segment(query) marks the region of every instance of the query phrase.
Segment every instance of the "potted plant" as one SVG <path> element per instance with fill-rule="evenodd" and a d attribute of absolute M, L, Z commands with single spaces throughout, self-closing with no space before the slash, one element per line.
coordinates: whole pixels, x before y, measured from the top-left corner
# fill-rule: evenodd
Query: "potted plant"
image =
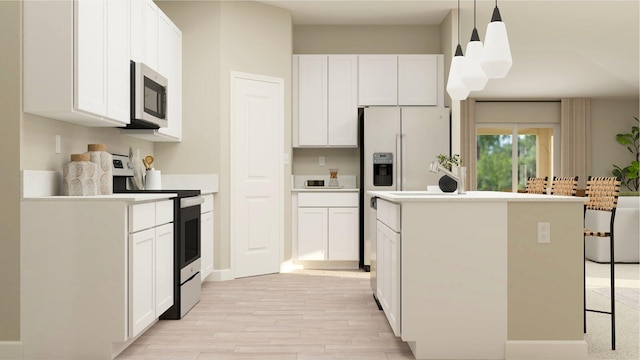
<path fill-rule="evenodd" d="M 620 178 L 623 185 L 631 191 L 636 192 L 636 197 L 640 186 L 640 179 L 639 175 L 640 167 L 640 134 L 639 127 L 636 125 L 631 127 L 631 132 L 627 133 L 620 133 L 616 135 L 616 141 L 620 144 L 627 147 L 627 148 L 634 156 L 636 160 L 632 160 L 630 164 L 624 167 L 619 166 L 614 163 L 612 173 L 615 176 Z M 633 118 L 638 122 L 639 120 L 637 116 Z"/>
<path fill-rule="evenodd" d="M 440 154 L 436 156 L 437 163 L 441 169 L 446 169 L 450 173 L 442 176 L 439 180 L 438 184 L 440 188 L 443 192 L 454 192 L 458 188 L 457 179 L 450 176 L 453 166 L 460 166 L 460 154 L 454 154 L 451 156 Z"/>

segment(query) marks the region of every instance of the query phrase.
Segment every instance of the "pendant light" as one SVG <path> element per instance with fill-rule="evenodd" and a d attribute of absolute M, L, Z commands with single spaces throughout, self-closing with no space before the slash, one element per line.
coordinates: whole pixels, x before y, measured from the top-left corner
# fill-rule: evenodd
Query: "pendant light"
<path fill-rule="evenodd" d="M 464 70 L 466 60 L 463 54 L 459 39 L 460 37 L 460 0 L 458 0 L 458 10 L 457 14 L 458 22 L 458 42 L 454 56 L 451 61 L 447 84 L 447 92 L 452 100 L 458 101 L 466 99 L 470 92 L 470 91 L 462 81 L 460 76 Z"/>
<path fill-rule="evenodd" d="M 487 83 L 488 78 L 481 66 L 484 51 L 482 42 L 480 40 L 476 26 L 476 0 L 474 0 L 474 26 L 470 41 L 467 45 L 466 50 L 466 61 L 463 73 L 462 73 L 461 78 L 466 87 L 471 91 L 478 91 L 483 90 Z"/>
<path fill-rule="evenodd" d="M 485 36 L 484 53 L 481 61 L 481 65 L 487 76 L 491 79 L 495 79 L 504 78 L 508 73 L 512 65 L 512 59 L 505 25 L 502 21 L 496 0 L 496 3 L 490 23 L 488 24 Z"/>

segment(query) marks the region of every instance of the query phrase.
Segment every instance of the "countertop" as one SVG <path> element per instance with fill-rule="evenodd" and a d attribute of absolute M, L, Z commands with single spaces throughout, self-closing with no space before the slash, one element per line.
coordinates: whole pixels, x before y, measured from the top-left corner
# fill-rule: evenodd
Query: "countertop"
<path fill-rule="evenodd" d="M 584 202 L 585 198 L 577 197 L 546 195 L 530 194 L 506 192 L 486 191 L 469 191 L 463 194 L 451 193 L 451 194 L 435 192 L 421 191 L 367 191 L 368 194 L 393 202 L 399 203 L 404 202 L 422 202 L 426 201 L 439 202 L 470 202 L 474 201 L 517 202 L 544 202 L 559 201 Z"/>
<path fill-rule="evenodd" d="M 23 201 L 120 201 L 136 203 L 137 202 L 145 202 L 163 200 L 178 196 L 176 193 L 117 193 L 119 194 L 92 196 L 53 196 L 31 197 L 27 197 L 23 198 Z"/>
<path fill-rule="evenodd" d="M 341 188 L 321 187 L 317 187 L 312 188 L 294 188 L 290 191 L 295 192 L 359 192 L 359 188 Z"/>

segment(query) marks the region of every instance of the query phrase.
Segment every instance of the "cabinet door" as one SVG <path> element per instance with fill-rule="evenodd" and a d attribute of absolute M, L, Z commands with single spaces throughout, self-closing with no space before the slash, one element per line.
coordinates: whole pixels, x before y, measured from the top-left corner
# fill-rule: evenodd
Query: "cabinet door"
<path fill-rule="evenodd" d="M 358 84 L 359 98 L 359 105 L 363 106 L 370 105 L 398 105 L 398 69 L 397 65 L 398 55 L 359 55 L 358 59 L 359 86 Z"/>
<path fill-rule="evenodd" d="M 144 8 L 143 37 L 143 51 L 144 57 L 143 62 L 152 69 L 158 71 L 158 15 L 159 9 L 152 0 L 145 0 Z"/>
<path fill-rule="evenodd" d="M 155 228 L 155 317 L 158 317 L 174 304 L 173 292 L 174 276 L 174 223 L 169 223 Z"/>
<path fill-rule="evenodd" d="M 85 111 L 100 116 L 106 115 L 107 104 L 106 83 L 106 1 L 96 0 L 74 1 L 76 18 L 75 67 L 75 107 L 79 110 Z"/>
<path fill-rule="evenodd" d="M 129 332 L 130 338 L 136 336 L 144 329 L 156 319 L 155 308 L 155 282 L 154 275 L 155 271 L 154 256 L 155 229 L 151 228 L 137 233 L 130 234 L 129 241 L 130 260 L 129 267 L 130 271 L 129 276 L 129 299 L 130 303 L 129 310 Z"/>
<path fill-rule="evenodd" d="M 213 251 L 214 229 L 214 213 L 210 211 L 205 213 L 201 214 L 201 281 L 204 281 L 207 276 L 213 272 Z"/>
<path fill-rule="evenodd" d="M 329 213 L 328 252 L 328 260 L 359 260 L 359 215 L 358 208 L 329 208 Z"/>
<path fill-rule="evenodd" d="M 298 260 L 326 260 L 326 254 L 328 231 L 328 208 L 298 208 Z"/>
<path fill-rule="evenodd" d="M 327 55 L 299 55 L 298 62 L 298 146 L 323 146 L 327 145 Z"/>
<path fill-rule="evenodd" d="M 144 24 L 144 18 L 145 0 L 130 0 L 130 59 L 135 62 L 144 62 L 144 33 L 145 29 Z"/>
<path fill-rule="evenodd" d="M 357 55 L 330 55 L 328 58 L 328 146 L 357 146 L 358 124 L 358 106 Z"/>
<path fill-rule="evenodd" d="M 438 78 L 438 64 L 436 55 L 399 55 L 398 60 L 398 99 L 399 105 L 437 105 L 438 98 L 437 94 Z"/>
<path fill-rule="evenodd" d="M 177 140 L 181 140 L 182 130 L 182 35 L 180 31 L 162 11 L 159 11 L 158 22 L 158 69 L 159 73 L 168 79 L 167 94 L 167 115 L 168 127 L 158 129 L 160 133 L 171 136 Z"/>
<path fill-rule="evenodd" d="M 400 238 L 400 234 L 395 232 L 378 220 L 377 227 L 377 291 L 378 299 L 393 330 L 396 336 L 400 336 Z"/>
<path fill-rule="evenodd" d="M 125 1 L 107 1 L 107 111 L 106 115 L 109 118 L 127 125 L 130 121 L 130 48 L 129 44 L 130 38 L 130 14 L 130 4 Z"/>

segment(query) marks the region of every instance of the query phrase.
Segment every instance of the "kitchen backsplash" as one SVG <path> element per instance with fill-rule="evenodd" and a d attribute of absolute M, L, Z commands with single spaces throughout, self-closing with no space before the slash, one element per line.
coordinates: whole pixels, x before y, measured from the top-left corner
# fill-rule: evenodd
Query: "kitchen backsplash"
<path fill-rule="evenodd" d="M 300 189 L 305 188 L 305 181 L 310 180 L 324 180 L 325 187 L 328 187 L 329 181 L 329 175 L 292 175 L 292 188 L 296 189 Z M 357 188 L 357 177 L 354 175 L 345 175 L 341 176 L 338 172 L 338 180 L 339 186 L 346 189 L 353 188 Z"/>
<path fill-rule="evenodd" d="M 36 170 L 22 170 L 21 175 L 22 197 L 26 198 L 31 197 L 56 196 L 61 195 L 62 171 Z M 163 174 L 161 179 L 162 189 L 173 189 L 178 190 L 191 189 L 218 192 L 218 175 L 214 174 Z"/>

